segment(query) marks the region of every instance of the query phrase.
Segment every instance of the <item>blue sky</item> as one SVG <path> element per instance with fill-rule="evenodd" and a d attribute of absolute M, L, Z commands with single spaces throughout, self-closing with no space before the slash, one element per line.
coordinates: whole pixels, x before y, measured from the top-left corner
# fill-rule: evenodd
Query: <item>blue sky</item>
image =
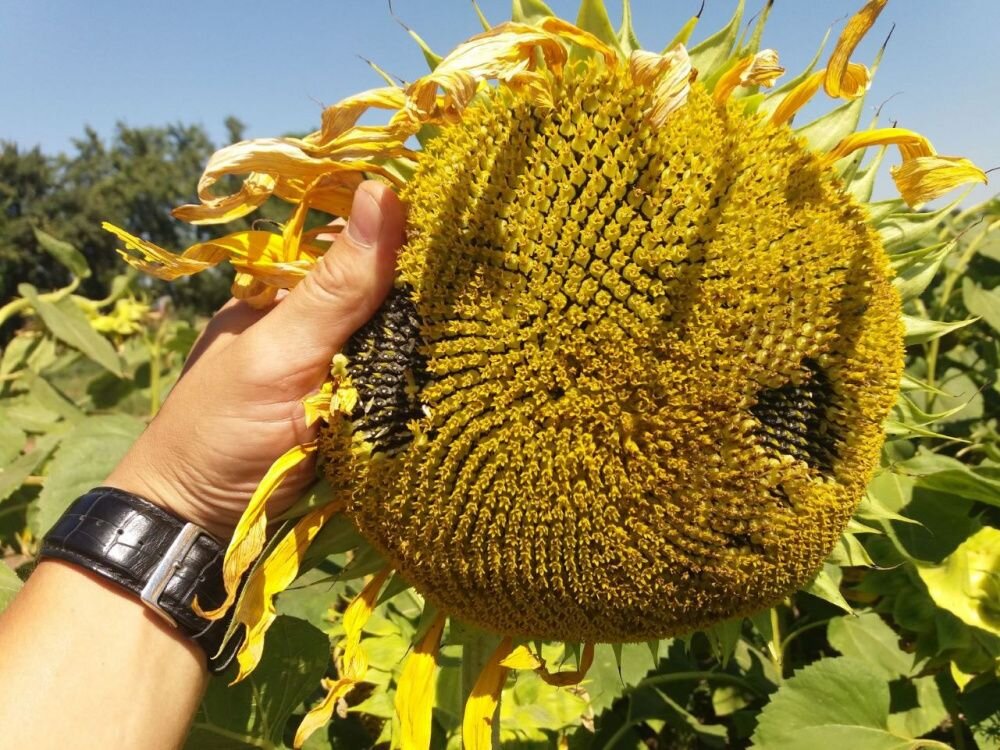
<path fill-rule="evenodd" d="M 282 2 L 196 0 L 144 3 L 115 0 L 0 0 L 0 68 L 6 76 L 0 111 L 0 138 L 52 152 L 68 149 L 86 124 L 108 136 L 119 119 L 133 126 L 200 121 L 217 140 L 223 138 L 223 118 L 234 114 L 246 123 L 249 138 L 316 129 L 322 105 L 381 82 L 358 56 L 366 56 L 400 78 L 411 79 L 424 71 L 422 56 L 390 14 L 385 0 L 286 0 Z M 941 153 L 967 155 L 987 170 L 1000 164 L 1000 0 L 892 0 L 857 56 L 867 63 L 894 22 L 896 29 L 868 100 L 869 112 L 886 99 L 882 117 L 928 135 Z M 790 75 L 805 65 L 815 52 L 826 29 L 856 11 L 864 0 L 776 0 L 763 44 L 777 48 Z M 469 0 L 394 0 L 395 12 L 441 53 L 480 29 Z M 701 0 L 632 0 L 636 30 L 645 47 L 658 50 L 699 6 Z M 708 0 L 695 41 L 723 25 L 736 0 Z M 480 6 L 494 23 L 509 16 L 509 0 L 482 0 Z M 579 0 L 550 0 L 555 12 L 573 19 Z M 989 187 L 977 188 L 971 201 L 995 194 L 1000 172 Z M 885 178 L 877 191 L 887 198 L 892 184 Z M 620 16 L 618 0 L 608 0 L 614 19 Z M 764 0 L 747 0 L 751 14 Z"/>

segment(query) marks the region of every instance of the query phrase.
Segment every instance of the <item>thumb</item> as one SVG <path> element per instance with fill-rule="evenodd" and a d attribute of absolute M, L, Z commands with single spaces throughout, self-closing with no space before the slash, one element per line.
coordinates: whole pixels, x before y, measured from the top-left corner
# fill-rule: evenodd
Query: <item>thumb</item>
<path fill-rule="evenodd" d="M 401 203 L 391 189 L 379 182 L 366 181 L 355 192 L 350 218 L 346 227 L 311 271 L 255 328 L 270 343 L 272 356 L 288 355 L 286 361 L 306 369 L 317 363 L 325 367 L 353 333 L 372 317 L 392 286 L 397 252 L 403 241 L 404 213 Z"/>

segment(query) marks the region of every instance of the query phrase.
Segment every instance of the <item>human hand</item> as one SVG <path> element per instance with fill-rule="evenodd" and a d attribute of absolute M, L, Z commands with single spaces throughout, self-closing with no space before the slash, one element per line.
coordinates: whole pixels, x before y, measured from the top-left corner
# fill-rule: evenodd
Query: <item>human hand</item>
<path fill-rule="evenodd" d="M 396 254 L 403 240 L 404 217 L 401 204 L 389 188 L 372 181 L 364 183 L 355 195 L 350 222 L 308 276 L 269 310 L 257 310 L 233 299 L 214 316 L 193 349 L 184 372 L 156 417 L 108 478 L 105 484 L 140 495 L 227 541 L 257 485 L 276 458 L 295 446 L 311 439 L 316 428 L 306 428 L 302 398 L 317 391 L 328 375 L 331 358 L 355 331 L 374 314 L 392 285 Z M 290 506 L 315 475 L 312 461 L 296 466 L 268 501 L 268 512 L 272 517 Z"/>

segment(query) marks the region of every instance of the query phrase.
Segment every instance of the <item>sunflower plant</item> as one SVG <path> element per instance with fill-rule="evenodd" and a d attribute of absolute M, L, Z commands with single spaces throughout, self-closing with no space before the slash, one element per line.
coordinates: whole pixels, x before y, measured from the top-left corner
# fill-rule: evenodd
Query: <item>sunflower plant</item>
<path fill-rule="evenodd" d="M 406 748 L 526 744 L 611 747 L 653 732 L 680 746 L 824 747 L 834 726 L 841 742 L 883 747 L 943 747 L 942 728 L 990 737 L 989 713 L 974 722 L 962 696 L 995 691 L 998 648 L 995 538 L 998 479 L 995 420 L 980 412 L 974 434 L 948 432 L 967 406 L 946 389 L 953 369 L 979 387 L 995 386 L 996 346 L 982 340 L 943 349 L 979 324 L 954 318 L 954 295 L 988 323 L 997 312 L 993 291 L 962 278 L 992 240 L 998 208 L 919 210 L 925 203 L 987 176 L 968 159 L 941 154 L 918 131 L 860 123 L 873 68 L 852 58 L 887 2 L 872 0 L 847 22 L 831 52 L 788 77 L 775 50 L 759 48 L 771 3 L 746 27 L 742 0 L 726 27 L 694 44 L 695 17 L 658 52 L 641 49 L 624 2 L 622 29 L 614 30 L 602 0 L 583 0 L 575 24 L 558 17 L 540 0 L 514 0 L 511 20 L 494 26 L 480 13 L 484 31 L 440 57 L 418 38 L 432 71 L 404 85 L 393 80 L 330 106 L 310 135 L 239 142 L 216 152 L 198 185 L 199 203 L 177 208 L 176 218 L 196 224 L 224 223 L 248 215 L 274 197 L 293 207 L 279 232 L 254 227 L 174 253 L 110 225 L 130 265 L 169 281 L 228 261 L 236 270 L 233 296 L 264 307 L 304 277 L 329 246 L 324 218 L 348 218 L 353 191 L 371 176 L 397 187 L 410 212 L 395 288 L 380 311 L 331 363 L 329 383 L 306 403 L 307 420 L 322 424 L 319 438 L 278 457 L 254 494 L 225 556 L 227 601 L 208 618 L 233 613 L 232 637 L 242 637 L 232 691 L 213 685 L 193 729 L 192 745 L 210 747 L 219 737 L 260 747 L 387 742 Z M 266 500 L 290 469 L 316 453 L 324 479 L 282 519 L 267 518 Z M 931 545 L 918 529 L 934 528 L 935 494 L 963 498 L 955 544 Z M 872 202 L 873 180 L 886 159 L 901 199 Z M 830 113 L 806 125 L 796 115 L 817 96 L 831 101 Z M 822 658 L 809 637 L 822 626 L 838 658 Z M 350 712 L 366 740 L 336 738 Z M 291 733 L 283 723 L 304 700 L 310 705 Z M 357 124 L 372 109 L 386 111 L 384 125 Z M 902 681 L 913 690 L 909 704 L 889 689 Z M 235 193 L 216 192 L 233 175 L 244 178 Z M 256 713 L 231 719 L 232 706 L 253 704 Z M 329 643 L 302 619 L 329 630 Z"/>

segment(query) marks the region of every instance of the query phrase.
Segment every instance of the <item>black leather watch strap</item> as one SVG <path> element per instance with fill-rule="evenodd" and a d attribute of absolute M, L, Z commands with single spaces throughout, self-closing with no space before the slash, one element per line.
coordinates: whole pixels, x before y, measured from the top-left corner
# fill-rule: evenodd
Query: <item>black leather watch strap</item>
<path fill-rule="evenodd" d="M 230 638 L 223 653 L 219 653 L 230 621 L 229 616 L 213 622 L 202 619 L 191 609 L 194 596 L 205 610 L 216 607 L 226 599 L 222 575 L 223 547 L 216 539 L 195 525 L 186 523 L 140 497 L 114 488 L 98 487 L 77 499 L 42 540 L 41 556 L 70 561 L 109 579 L 138 596 L 155 611 L 200 645 L 207 654 L 209 669 L 216 674 L 224 670 L 232 660 L 241 639 L 238 634 Z"/>

